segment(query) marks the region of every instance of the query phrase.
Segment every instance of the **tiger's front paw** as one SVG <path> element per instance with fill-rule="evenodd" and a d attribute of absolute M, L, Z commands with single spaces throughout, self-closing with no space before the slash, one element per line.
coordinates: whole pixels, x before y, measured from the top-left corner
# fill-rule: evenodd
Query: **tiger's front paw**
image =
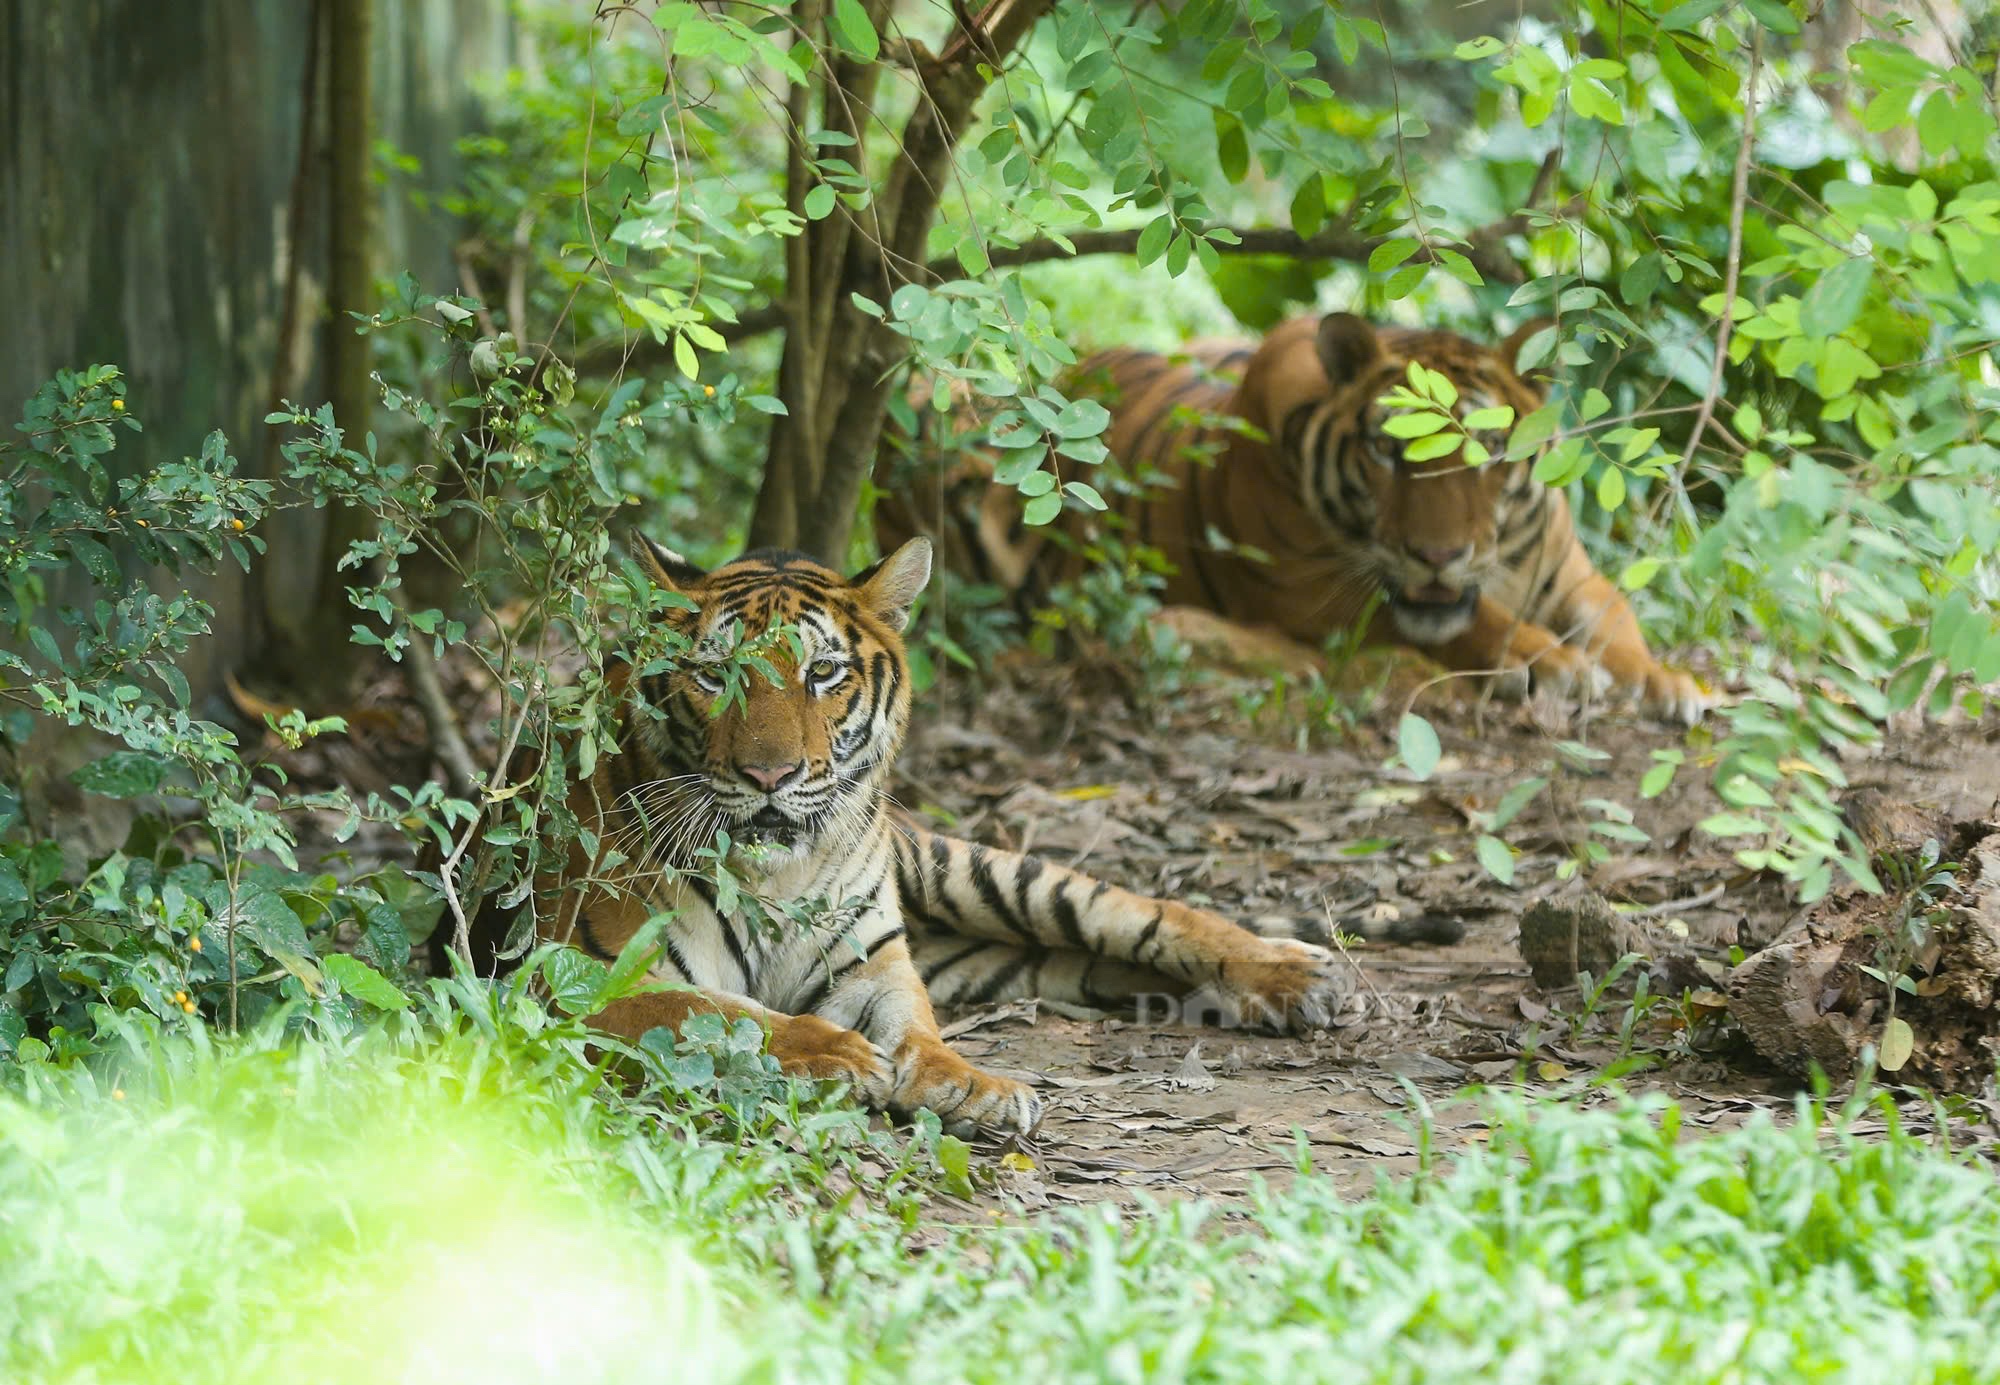
<path fill-rule="evenodd" d="M 1183 1016 L 1190 1022 L 1213 1021 L 1224 1028 L 1247 1027 L 1282 1033 L 1300 1033 L 1334 1026 L 1354 1008 L 1353 967 L 1335 951 L 1299 940 L 1263 939 L 1251 957 L 1229 961 L 1221 978 L 1189 995 L 1183 1002 Z"/>
<path fill-rule="evenodd" d="M 895 1086 L 895 1073 L 887 1055 L 864 1035 L 812 1015 L 785 1016 L 774 1021 L 768 1050 L 788 1075 L 814 1079 L 847 1082 L 870 1107 L 886 1107 Z"/>
<path fill-rule="evenodd" d="M 1725 699 L 1692 674 L 1656 664 L 1647 673 L 1639 693 L 1640 706 L 1646 714 L 1683 726 L 1694 726 L 1710 710 L 1722 704 Z"/>
<path fill-rule="evenodd" d="M 1511 651 L 1491 680 L 1495 695 L 1510 700 L 1524 700 L 1531 695 L 1545 695 L 1564 700 L 1585 701 L 1605 692 L 1612 683 L 1611 676 L 1584 651 L 1571 645 L 1552 643 L 1531 652 Z"/>
<path fill-rule="evenodd" d="M 947 1133 L 964 1136 L 976 1133 L 996 1137 L 1028 1134 L 1040 1123 L 1043 1105 L 1037 1093 L 1024 1082 L 978 1070 L 938 1040 L 915 1040 L 900 1051 L 898 1080 L 890 1109 L 905 1115 L 919 1108 L 935 1112 Z"/>

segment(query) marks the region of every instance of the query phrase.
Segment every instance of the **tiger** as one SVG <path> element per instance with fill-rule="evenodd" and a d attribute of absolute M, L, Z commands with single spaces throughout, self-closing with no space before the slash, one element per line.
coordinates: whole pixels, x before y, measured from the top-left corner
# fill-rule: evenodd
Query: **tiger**
<path fill-rule="evenodd" d="M 1596 569 L 1579 541 L 1564 492 L 1533 479 L 1535 457 L 1506 458 L 1504 428 L 1479 439 L 1496 460 L 1469 467 L 1460 455 L 1413 462 L 1387 430 L 1383 395 L 1406 381 L 1413 360 L 1447 378 L 1457 390 L 1456 414 L 1505 405 L 1519 419 L 1544 404 L 1544 391 L 1514 368 L 1519 347 L 1546 322 L 1529 323 L 1493 350 L 1451 331 L 1377 326 L 1352 313 L 1287 320 L 1258 342 L 1202 342 L 1177 355 L 1118 348 L 1088 358 L 1071 374 L 1070 391 L 1101 396 L 1113 414 L 1104 439 L 1119 468 L 1103 516 L 1070 500 L 1055 535 L 1021 525 L 1017 499 L 987 482 L 992 468 L 972 456 L 919 492 L 880 507 L 888 535 L 943 527 L 948 560 L 1034 604 L 1082 571 L 1094 538 L 1113 532 L 1162 552 L 1172 569 L 1159 596 L 1166 605 L 1217 615 L 1308 661 L 1336 635 L 1354 630 L 1364 644 L 1414 646 L 1450 670 L 1490 675 L 1500 691 L 1593 695 L 1615 689 L 1653 715 L 1692 725 L 1717 701 L 1696 679 L 1653 658 L 1625 596 Z"/>
<path fill-rule="evenodd" d="M 761 549 L 706 571 L 642 536 L 633 547 L 646 579 L 671 596 L 661 617 L 690 651 L 673 659 L 609 665 L 605 687 L 617 710 L 616 754 L 601 757 L 566 802 L 582 828 L 561 867 L 538 883 L 540 936 L 608 961 L 654 916 L 670 916 L 651 979 L 672 986 L 611 1001 L 590 1024 L 629 1042 L 702 1013 L 755 1020 L 783 1072 L 848 1083 L 869 1105 L 901 1114 L 928 1109 L 951 1131 L 1019 1135 L 1036 1127 L 1043 1105 L 1030 1085 L 974 1067 L 942 1040 L 933 1007 L 1038 997 L 1110 1009 L 1152 994 L 1181 997 L 1180 1013 L 1292 1032 L 1332 1024 L 1353 995 L 1337 952 L 1305 939 L 1302 926 L 1261 924 L 1268 936 L 1184 903 L 1145 897 L 1049 862 L 935 834 L 892 804 L 886 788 L 910 718 L 913 685 L 902 631 L 933 567 L 930 541 L 916 537 L 850 579 L 799 553 Z M 714 876 L 692 868 L 691 847 L 719 839 L 727 834 L 727 870 L 779 925 L 760 929 L 720 897 Z M 727 683 L 729 648 L 744 631 L 791 631 L 763 648 L 764 668 Z M 814 910 L 809 928 L 782 921 Z"/>

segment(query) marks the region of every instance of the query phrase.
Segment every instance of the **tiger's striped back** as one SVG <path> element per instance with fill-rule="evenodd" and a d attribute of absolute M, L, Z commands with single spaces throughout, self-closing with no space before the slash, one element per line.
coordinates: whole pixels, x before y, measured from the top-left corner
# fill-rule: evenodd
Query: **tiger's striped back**
<path fill-rule="evenodd" d="M 1346 313 L 1283 323 L 1259 343 L 1208 343 L 1180 358 L 1134 350 L 1107 351 L 1080 366 L 1069 390 L 1099 398 L 1114 414 L 1106 439 L 1117 465 L 1103 485 L 1107 514 L 1069 500 L 1058 523 L 1066 543 L 1020 530 L 1017 497 L 981 483 L 977 465 L 962 465 L 945 489 L 945 509 L 981 518 L 961 533 L 961 546 L 977 546 L 1003 531 L 1016 556 L 998 567 L 1027 607 L 1046 601 L 1056 584 L 1076 577 L 1093 556 L 1093 540 L 1115 533 L 1159 551 L 1172 567 L 1161 599 L 1211 612 L 1317 651 L 1334 636 L 1359 629 L 1367 642 L 1416 645 L 1452 669 L 1494 676 L 1504 689 L 1543 685 L 1571 693 L 1620 688 L 1660 715 L 1692 722 L 1715 700 L 1696 681 L 1653 660 L 1623 594 L 1599 575 L 1578 540 L 1565 495 L 1533 479 L 1535 456 L 1507 457 L 1506 427 L 1482 428 L 1477 439 L 1494 460 L 1469 466 L 1460 454 L 1414 460 L 1385 428 L 1384 394 L 1407 381 L 1412 361 L 1447 379 L 1456 391 L 1455 416 L 1503 408 L 1516 420 L 1542 406 L 1544 393 L 1515 370 L 1514 358 L 1532 324 L 1495 349 L 1442 330 L 1377 327 Z"/>

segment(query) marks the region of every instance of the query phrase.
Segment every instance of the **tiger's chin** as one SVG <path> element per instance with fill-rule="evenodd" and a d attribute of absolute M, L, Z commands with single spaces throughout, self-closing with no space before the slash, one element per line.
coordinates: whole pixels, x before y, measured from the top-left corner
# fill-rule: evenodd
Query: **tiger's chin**
<path fill-rule="evenodd" d="M 1478 586 L 1469 585 L 1450 595 L 1436 584 L 1414 591 L 1393 588 L 1388 597 L 1387 605 L 1397 629 L 1404 638 L 1417 645 L 1441 644 L 1463 633 L 1472 625 L 1480 594 Z"/>

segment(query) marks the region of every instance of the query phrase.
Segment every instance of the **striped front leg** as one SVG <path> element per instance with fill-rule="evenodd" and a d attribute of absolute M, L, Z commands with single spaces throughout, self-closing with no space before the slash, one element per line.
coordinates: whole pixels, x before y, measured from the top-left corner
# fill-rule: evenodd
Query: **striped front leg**
<path fill-rule="evenodd" d="M 935 1000 L 943 1003 L 981 1002 L 1035 996 L 1099 1005 L 1120 1004 L 1150 993 L 1180 997 L 1182 1009 L 1212 1015 L 1219 1023 L 1289 1030 L 1330 1025 L 1346 998 L 1345 972 L 1336 956 L 1309 943 L 1262 938 L 1222 917 L 1176 902 L 1148 898 L 1042 860 L 944 837 L 911 823 L 896 841 L 898 885 L 915 957 Z"/>

